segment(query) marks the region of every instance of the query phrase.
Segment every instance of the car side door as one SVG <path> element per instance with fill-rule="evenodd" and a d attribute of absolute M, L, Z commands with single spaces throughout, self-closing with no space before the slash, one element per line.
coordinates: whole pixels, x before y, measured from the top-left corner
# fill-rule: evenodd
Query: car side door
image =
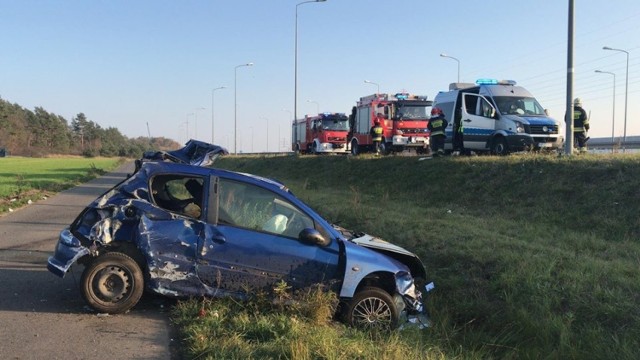
<path fill-rule="evenodd" d="M 249 291 L 270 290 L 281 280 L 294 288 L 301 288 L 317 283 L 330 284 L 337 280 L 338 273 L 339 249 L 335 238 L 326 246 L 301 242 L 298 235 L 303 229 L 316 229 L 316 221 L 284 196 L 257 185 L 229 179 L 215 177 L 212 181 L 211 196 L 208 207 L 212 210 L 208 216 L 208 226 L 201 239 L 198 249 L 197 274 L 203 283 L 225 293 L 241 293 Z"/>
<path fill-rule="evenodd" d="M 464 129 L 464 144 L 465 148 L 480 150 L 486 150 L 486 145 L 488 140 L 495 131 L 496 125 L 496 121 L 494 118 L 495 112 L 494 108 L 484 96 L 472 93 L 463 93 L 462 97 L 461 112 Z"/>

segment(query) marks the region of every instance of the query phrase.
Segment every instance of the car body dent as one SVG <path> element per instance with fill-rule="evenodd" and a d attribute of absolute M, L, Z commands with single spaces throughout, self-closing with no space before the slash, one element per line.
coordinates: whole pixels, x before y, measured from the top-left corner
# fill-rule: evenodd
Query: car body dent
<path fill-rule="evenodd" d="M 56 247 L 54 256 L 49 257 L 47 266 L 48 270 L 59 277 L 63 277 L 74 263 L 80 258 L 91 253 L 88 247 L 80 245 L 80 241 L 74 237 L 69 228 L 65 228 L 60 234 L 58 243 Z"/>

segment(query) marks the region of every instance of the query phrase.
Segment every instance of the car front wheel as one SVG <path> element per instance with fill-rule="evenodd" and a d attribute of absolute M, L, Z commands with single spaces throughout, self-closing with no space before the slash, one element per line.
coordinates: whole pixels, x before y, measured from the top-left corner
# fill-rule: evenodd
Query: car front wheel
<path fill-rule="evenodd" d="M 349 324 L 355 327 L 367 329 L 390 329 L 394 328 L 398 325 L 399 313 L 392 297 L 385 291 L 381 289 L 372 287 L 367 287 L 357 293 L 349 303 L 346 316 Z"/>
<path fill-rule="evenodd" d="M 98 257 L 90 264 L 85 269 L 82 275 L 81 286 L 82 295 L 87 303 L 99 312 L 115 314 L 123 313 L 135 306 L 142 296 L 144 285 L 143 275 L 139 266 L 132 258 L 125 254 L 116 252 L 106 253 Z"/>

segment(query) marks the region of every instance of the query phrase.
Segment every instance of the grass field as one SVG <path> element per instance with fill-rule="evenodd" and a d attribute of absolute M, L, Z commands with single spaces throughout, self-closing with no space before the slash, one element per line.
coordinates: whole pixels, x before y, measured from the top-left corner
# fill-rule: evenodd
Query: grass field
<path fill-rule="evenodd" d="M 215 164 L 220 167 L 279 179 L 330 221 L 385 238 L 417 253 L 424 260 L 430 279 L 437 285 L 426 300 L 433 324 L 430 328 L 374 335 L 355 331 L 333 322 L 319 322 L 295 309 L 277 309 L 258 303 L 239 304 L 221 300 L 180 302 L 174 310 L 174 319 L 180 328 L 188 358 L 197 358 L 382 359 L 410 358 L 503 359 L 637 359 L 640 354 L 640 198 L 640 155 L 560 157 L 537 155 L 517 155 L 499 158 L 490 156 L 447 158 L 419 161 L 414 157 L 387 157 L 313 156 L 270 158 L 248 157 L 225 157 Z"/>
<path fill-rule="evenodd" d="M 0 158 L 0 213 L 10 208 L 14 208 L 23 204 L 30 200 L 36 200 L 43 196 L 63 190 L 93 178 L 115 168 L 122 161 L 117 158 L 80 158 L 76 157 L 46 158 L 32 158 L 11 157 L 7 158 Z"/>

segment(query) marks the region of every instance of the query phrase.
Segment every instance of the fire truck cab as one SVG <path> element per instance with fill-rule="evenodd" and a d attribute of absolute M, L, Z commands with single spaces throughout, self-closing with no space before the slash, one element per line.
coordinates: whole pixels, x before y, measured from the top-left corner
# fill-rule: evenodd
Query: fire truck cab
<path fill-rule="evenodd" d="M 347 116 L 343 113 L 322 113 L 315 116 L 306 115 L 304 119 L 297 120 L 293 123 L 292 132 L 292 150 L 296 152 L 317 154 L 326 153 L 347 153 L 346 138 L 349 129 Z"/>
<path fill-rule="evenodd" d="M 349 132 L 347 138 L 348 147 L 352 154 L 357 156 L 360 152 L 375 151 L 370 131 L 374 124 L 376 119 L 380 119 L 380 124 L 383 128 L 383 139 L 380 145 L 380 153 L 400 152 L 410 149 L 414 149 L 419 153 L 427 152 L 429 145 L 429 133 L 427 129 L 432 103 L 427 97 L 405 93 L 395 94 L 376 94 L 362 97 L 353 108 L 349 120 Z"/>

